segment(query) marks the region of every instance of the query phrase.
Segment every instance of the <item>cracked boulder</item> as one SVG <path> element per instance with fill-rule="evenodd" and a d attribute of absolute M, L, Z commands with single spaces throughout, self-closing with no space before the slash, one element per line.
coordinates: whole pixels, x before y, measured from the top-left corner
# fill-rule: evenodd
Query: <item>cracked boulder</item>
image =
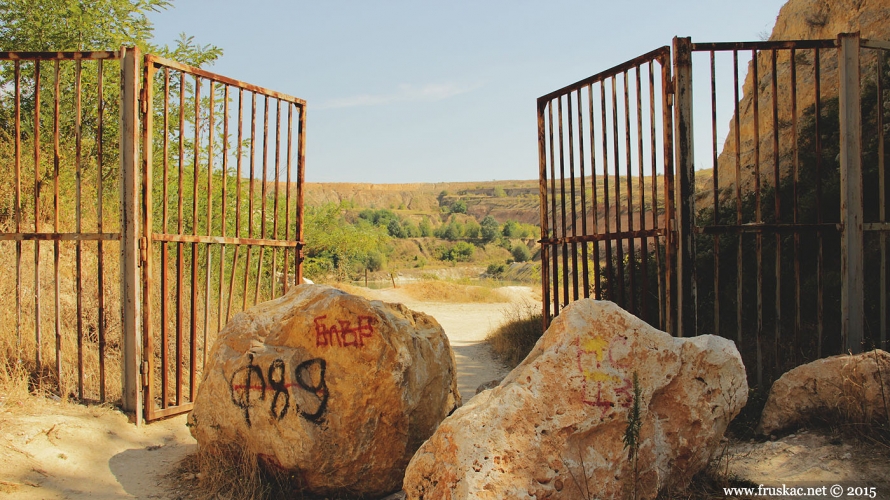
<path fill-rule="evenodd" d="M 654 498 L 662 488 L 685 483 L 708 463 L 729 422 L 744 407 L 748 391 L 745 372 L 739 353 L 730 340 L 708 335 L 691 338 L 675 338 L 654 328 L 611 303 L 587 299 L 572 303 L 561 312 L 527 358 L 496 387 L 479 394 L 443 421 L 431 438 L 420 448 L 408 467 L 403 485 L 409 499 L 544 499 L 629 498 L 636 486 L 638 498 Z M 624 439 L 635 401 L 638 411 L 639 432 L 635 473 Z M 636 375 L 638 392 L 633 381 Z"/>
<path fill-rule="evenodd" d="M 409 459 L 443 419 L 460 404 L 453 352 L 441 326 L 430 316 L 410 310 L 401 305 L 366 300 L 323 285 L 302 285 L 292 288 L 285 296 L 256 306 L 235 316 L 221 333 L 210 355 L 188 424 L 200 447 L 210 450 L 238 446 L 259 457 L 263 464 L 285 473 L 303 492 L 320 496 L 379 497 L 399 489 Z"/>

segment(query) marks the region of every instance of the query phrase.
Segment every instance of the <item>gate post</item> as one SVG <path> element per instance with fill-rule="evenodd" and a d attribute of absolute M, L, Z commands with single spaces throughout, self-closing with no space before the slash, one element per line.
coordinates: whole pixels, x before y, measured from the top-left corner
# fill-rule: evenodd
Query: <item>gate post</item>
<path fill-rule="evenodd" d="M 120 141 L 121 173 L 121 292 L 123 353 L 122 358 L 122 406 L 125 411 L 134 413 L 136 425 L 142 424 L 141 347 L 142 349 L 141 310 L 138 269 L 139 265 L 139 184 L 137 174 L 137 166 L 139 158 L 138 140 L 139 48 L 121 47 L 121 134 Z"/>
<path fill-rule="evenodd" d="M 673 37 L 674 101 L 676 152 L 675 194 L 677 198 L 676 229 L 678 250 L 677 261 L 677 336 L 697 335 L 697 303 L 695 257 L 694 217 L 695 213 L 694 194 L 695 181 L 693 136 L 692 93 L 691 37 Z"/>
<path fill-rule="evenodd" d="M 861 352 L 864 335 L 864 318 L 863 231 L 862 179 L 861 156 L 860 37 L 859 33 L 844 33 L 838 35 L 839 62 L 840 178 L 840 200 L 841 206 L 840 221 L 842 226 L 841 245 L 841 330 L 846 350 L 856 353 Z"/>

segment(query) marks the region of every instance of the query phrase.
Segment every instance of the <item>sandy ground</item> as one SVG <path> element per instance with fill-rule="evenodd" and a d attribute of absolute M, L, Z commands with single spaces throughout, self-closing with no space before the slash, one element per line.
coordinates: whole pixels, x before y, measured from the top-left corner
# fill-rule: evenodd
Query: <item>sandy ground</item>
<path fill-rule="evenodd" d="M 189 492 L 174 484 L 172 476 L 178 462 L 198 449 L 185 426 L 185 416 L 180 416 L 137 428 L 120 412 L 109 408 L 80 406 L 36 398 L 14 403 L 0 393 L 0 498 L 33 499 L 90 498 L 181 498 L 189 496 Z M 890 498 L 890 449 L 847 441 L 831 435 L 803 431 L 771 441 L 726 443 L 720 468 L 727 477 L 744 480 L 750 484 L 830 486 L 834 484 L 877 488 L 874 498 Z M 465 401 L 474 395 L 477 386 L 506 374 L 507 370 L 493 359 L 488 346 L 482 342 L 489 331 L 500 323 L 508 304 L 464 304 L 417 302 L 396 289 L 368 292 L 371 297 L 390 302 L 402 302 L 410 308 L 430 314 L 439 321 L 451 341 L 457 361 L 459 388 Z M 529 287 L 509 287 L 504 290 L 515 302 L 536 302 Z"/>
<path fill-rule="evenodd" d="M 175 498 L 179 496 L 169 475 L 181 459 L 197 450 L 197 446 L 185 425 L 185 415 L 136 428 L 122 413 L 109 408 L 89 407 L 33 398 L 19 405 L 8 401 L 0 393 L 0 498 L 36 499 L 89 498 L 105 499 L 124 498 Z M 367 292 L 369 297 L 389 302 L 401 302 L 410 308 L 430 314 L 439 321 L 448 336 L 455 353 L 460 391 L 465 401 L 472 397 L 479 385 L 504 376 L 508 370 L 493 359 L 490 349 L 483 341 L 489 331 L 499 325 L 508 304 L 420 303 L 403 294 L 399 288 Z M 501 290 L 514 301 L 538 302 L 529 287 L 507 287 Z"/>

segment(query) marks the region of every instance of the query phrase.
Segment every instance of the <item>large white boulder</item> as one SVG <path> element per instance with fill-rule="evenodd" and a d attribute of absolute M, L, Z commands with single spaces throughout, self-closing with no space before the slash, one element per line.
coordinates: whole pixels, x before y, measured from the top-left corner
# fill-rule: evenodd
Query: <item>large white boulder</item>
<path fill-rule="evenodd" d="M 299 285 L 284 296 L 236 315 L 222 332 L 210 355 L 189 423 L 200 447 L 241 445 L 259 456 L 265 464 L 287 471 L 309 493 L 319 495 L 381 496 L 399 489 L 408 460 L 442 420 L 460 404 L 453 353 L 442 328 L 432 317 L 409 310 L 401 305 L 369 301 L 324 285 Z"/>
<path fill-rule="evenodd" d="M 627 498 L 635 484 L 640 498 L 654 498 L 661 487 L 686 482 L 707 463 L 725 429 L 747 400 L 747 381 L 740 356 L 732 341 L 717 337 L 674 338 L 655 329 L 611 303 L 583 299 L 565 307 L 526 359 L 495 388 L 480 393 L 446 419 L 410 461 L 403 486 L 409 499 L 521 499 L 540 498 L 583 499 Z M 634 403 L 633 377 L 636 372 L 641 391 L 638 403 L 641 423 L 636 476 L 623 440 Z"/>

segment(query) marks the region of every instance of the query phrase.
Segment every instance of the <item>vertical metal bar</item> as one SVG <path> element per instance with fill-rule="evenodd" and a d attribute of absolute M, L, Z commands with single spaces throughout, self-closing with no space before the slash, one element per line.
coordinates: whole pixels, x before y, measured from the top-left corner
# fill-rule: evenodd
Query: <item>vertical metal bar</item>
<path fill-rule="evenodd" d="M 142 329 L 140 324 L 142 308 L 140 297 L 138 268 L 139 264 L 139 198 L 137 168 L 139 158 L 138 131 L 139 48 L 122 48 L 123 57 L 121 63 L 122 76 L 121 123 L 121 166 L 123 182 L 121 193 L 121 256 L 122 278 L 121 303 L 123 322 L 123 406 L 126 411 L 134 412 L 137 425 L 142 423 L 142 387 L 140 374 L 141 366 Z"/>
<path fill-rule="evenodd" d="M 296 204 L 298 226 L 296 233 L 297 240 L 302 242 L 304 234 L 304 189 L 303 189 L 305 177 L 305 149 L 306 117 L 307 109 L 304 103 L 300 110 L 298 129 L 298 159 L 297 186 L 298 190 Z M 297 256 L 295 259 L 295 283 L 302 283 L 302 245 L 297 249 Z"/>
<path fill-rule="evenodd" d="M 221 214 L 221 237 L 227 237 L 227 206 L 228 202 L 227 193 L 228 164 L 229 118 L 229 85 L 224 85 L 223 96 L 223 128 L 222 159 Z M 223 326 L 224 290 L 223 281 L 224 283 L 226 244 L 220 244 L 220 256 L 218 286 L 218 299 L 217 332 L 221 331 Z"/>
<path fill-rule="evenodd" d="M 251 104 L 251 123 L 250 156 L 249 167 L 250 173 L 248 195 L 248 237 L 253 239 L 253 210 L 254 188 L 255 158 L 256 128 L 256 93 L 252 91 Z M 248 245 L 245 268 L 242 311 L 247 308 L 247 294 L 249 278 L 250 261 L 252 249 L 252 245 Z M 257 280 L 260 280 L 258 275 Z"/>
<path fill-rule="evenodd" d="M 775 210 L 774 219 L 777 224 L 781 222 L 780 172 L 779 167 L 779 121 L 778 116 L 777 53 L 774 48 L 771 52 L 772 106 L 773 149 L 774 203 Z M 781 338 L 781 287 L 782 283 L 781 268 L 781 250 L 782 240 L 781 235 L 777 230 L 774 236 L 776 245 L 775 254 L 775 315 L 773 355 L 776 378 L 782 373 L 779 346 Z"/>
<path fill-rule="evenodd" d="M 191 278 L 190 285 L 191 289 L 190 310 L 189 367 L 189 401 L 193 403 L 195 399 L 196 371 L 197 330 L 198 284 L 198 258 L 199 248 L 198 243 L 191 243 Z M 192 186 L 193 190 L 192 203 L 192 228 L 194 237 L 198 235 L 198 182 L 200 147 L 200 92 L 201 80 L 196 74 L 194 80 L 194 126 Z"/>
<path fill-rule="evenodd" d="M 169 331 L 168 323 L 169 319 L 168 280 L 168 268 L 169 264 L 168 247 L 167 242 L 162 242 L 161 247 L 161 371 L 161 408 L 166 409 L 169 403 L 168 392 L 169 352 Z M 162 230 L 164 234 L 168 234 L 169 218 L 169 190 L 168 186 L 169 178 L 169 120 L 170 68 L 164 67 L 163 137 L 162 141 L 163 149 L 162 166 L 163 183 Z"/>
<path fill-rule="evenodd" d="M 610 228 L 611 224 L 610 209 L 609 188 L 608 136 L 605 85 L 605 80 L 600 84 L 601 96 L 601 112 L 603 163 L 603 184 L 604 226 L 605 224 L 604 233 L 608 236 L 605 240 L 606 275 L 609 286 L 609 299 L 617 302 L 615 288 L 612 257 L 612 243 L 609 236 L 611 232 Z"/>
<path fill-rule="evenodd" d="M 102 233 L 104 229 L 104 215 L 103 211 L 104 201 L 103 176 L 103 141 L 104 127 L 103 123 L 104 111 L 104 71 L 103 60 L 99 59 L 97 63 L 97 100 L 99 104 L 97 112 L 96 148 L 97 170 L 97 232 Z M 104 269 L 104 242 L 100 239 L 97 243 L 98 248 L 97 265 L 98 297 L 98 321 L 100 396 L 100 402 L 106 402 L 106 374 L 105 363 L 106 341 L 106 331 Z"/>
<path fill-rule="evenodd" d="M 290 216 L 291 194 L 292 148 L 292 129 L 294 104 L 287 103 L 288 114 L 287 121 L 286 170 L 285 218 L 285 240 L 290 241 Z M 284 249 L 283 268 L 285 276 L 284 288 L 285 295 L 289 289 L 289 282 L 288 271 L 289 273 L 288 258 L 291 251 Z M 294 286 L 301 284 L 295 281 Z M 295 262 L 298 260 L 295 254 Z M 299 248 L 295 250 L 299 253 Z"/>
<path fill-rule="evenodd" d="M 14 61 L 15 129 L 14 151 L 15 159 L 15 216 L 16 232 L 21 233 L 22 212 L 21 193 L 21 104 L 21 67 L 20 60 Z M 17 364 L 21 364 L 22 335 L 21 331 L 22 309 L 22 249 L 21 240 L 16 240 L 16 358 Z"/>
<path fill-rule="evenodd" d="M 598 223 L 598 206 L 597 183 L 596 162 L 595 139 L 594 101 L 592 88 L 593 84 L 588 87 L 588 114 L 590 126 L 589 139 L 590 146 L 591 182 L 592 192 L 591 196 L 593 231 L 594 234 L 599 234 Z M 594 240 L 593 245 L 594 275 L 594 296 L 598 301 L 602 297 L 601 292 L 602 288 L 601 275 L 601 265 L 599 247 L 599 242 Z"/>
<path fill-rule="evenodd" d="M 213 234 L 212 200 L 213 192 L 213 156 L 214 114 L 215 81 L 209 80 L 209 99 L 208 122 L 207 185 L 206 205 L 207 225 L 206 230 L 208 237 Z M 212 244 L 205 244 L 205 280 L 204 293 L 205 297 L 203 335 L 202 340 L 202 367 L 206 365 L 208 351 L 207 336 L 210 320 L 211 271 L 212 263 Z M 223 219 L 220 225 L 225 225 Z"/>
<path fill-rule="evenodd" d="M 814 61 L 814 132 L 816 143 L 816 205 L 817 223 L 821 224 L 823 220 L 822 207 L 822 150 L 820 125 L 821 119 L 821 97 L 820 82 L 821 78 L 820 67 L 820 50 L 816 47 Z M 824 247 L 822 234 L 820 230 L 817 234 L 817 271 L 816 275 L 817 285 L 817 358 L 822 358 L 822 345 L 824 325 L 823 307 L 824 303 L 823 293 Z"/>
<path fill-rule="evenodd" d="M 879 222 L 886 222 L 886 196 L 884 126 L 884 97 L 883 80 L 884 50 L 878 50 L 877 77 L 877 105 L 878 155 L 879 189 Z M 880 251 L 881 257 L 879 285 L 880 289 L 880 304 L 879 308 L 880 314 L 880 349 L 887 350 L 887 231 L 880 231 Z"/>
<path fill-rule="evenodd" d="M 264 115 L 262 173 L 261 197 L 260 234 L 260 238 L 266 238 L 266 206 L 268 162 L 269 122 L 269 96 L 264 96 Z M 259 303 L 259 292 L 261 287 L 262 277 L 262 271 L 265 247 L 264 245 L 260 245 L 260 251 L 257 266 L 257 279 L 255 285 L 255 289 L 254 304 Z"/>
<path fill-rule="evenodd" d="M 142 318 L 144 349 L 144 360 L 149 368 L 143 371 L 144 389 L 144 405 L 147 420 L 153 419 L 155 385 L 153 320 L 152 316 L 153 262 L 152 242 L 153 230 L 153 123 L 154 119 L 153 108 L 154 87 L 153 82 L 156 67 L 148 62 L 143 69 L 143 89 L 142 152 L 142 229 L 143 235 L 141 240 L 142 254 L 141 260 L 142 276 Z"/>
<path fill-rule="evenodd" d="M 182 404 L 182 392 L 183 384 L 182 380 L 183 356 L 184 312 L 183 304 L 184 258 L 184 242 L 177 242 L 177 270 L 176 287 L 177 303 L 176 344 L 176 362 L 175 377 L 176 381 L 175 390 L 176 396 L 175 403 L 177 407 Z M 184 235 L 184 178 L 185 156 L 185 109 L 186 103 L 185 98 L 186 88 L 184 72 L 180 72 L 179 98 L 179 128 L 178 183 L 178 216 L 177 235 Z"/>
<path fill-rule="evenodd" d="M 239 88 L 238 93 L 238 107 L 236 155 L 236 192 L 235 215 L 235 221 L 234 236 L 240 238 L 241 236 L 241 194 L 242 160 L 243 122 L 243 98 L 244 90 Z M 241 245 L 236 245 L 233 258 L 229 283 L 227 312 L 226 313 L 226 322 L 231 318 L 232 303 L 234 296 L 234 286 L 237 267 Z"/>
<path fill-rule="evenodd" d="M 75 207 L 76 231 L 79 235 L 82 231 L 82 95 L 82 62 L 78 59 L 75 63 L 75 122 L 74 126 L 75 138 Z M 78 379 L 78 400 L 84 400 L 83 345 L 83 304 L 82 297 L 83 291 L 82 268 L 82 241 L 78 240 L 75 247 L 76 257 L 76 293 L 77 337 Z"/>
<path fill-rule="evenodd" d="M 577 110 L 579 149 L 580 179 L 581 213 L 582 235 L 588 236 L 587 223 L 586 179 L 585 177 L 584 146 L 583 115 L 582 108 L 581 89 L 577 90 Z M 583 242 L 581 247 L 582 251 L 582 284 L 584 291 L 583 295 L 586 299 L 590 296 L 589 287 L 588 248 L 588 242 Z"/>
<path fill-rule="evenodd" d="M 676 335 L 676 316 L 674 284 L 676 271 L 675 267 L 676 241 L 672 226 L 675 222 L 674 165 L 673 145 L 674 141 L 673 109 L 676 92 L 673 84 L 671 71 L 670 56 L 665 54 L 660 60 L 662 71 L 662 121 L 663 147 L 665 206 L 665 308 L 665 324 L 667 333 Z"/>
<path fill-rule="evenodd" d="M 571 246 L 572 256 L 572 300 L 578 300 L 579 296 L 578 289 L 578 264 L 577 260 L 578 254 L 577 244 L 575 238 L 577 234 L 576 192 L 574 161 L 574 146 L 573 115 L 571 93 L 566 95 L 567 111 L 569 162 L 570 185 L 571 207 L 571 233 L 573 238 Z"/>
<path fill-rule="evenodd" d="M 53 206 L 54 210 L 53 229 L 56 233 L 62 232 L 59 226 L 59 180 L 60 158 L 59 123 L 60 115 L 60 73 L 59 60 L 54 60 L 54 96 L 53 125 Z M 60 243 L 58 239 L 53 241 L 54 258 L 54 311 L 56 372 L 58 379 L 58 390 L 61 395 L 63 388 L 62 357 L 61 346 L 62 342 L 61 327 L 60 276 Z M 82 370 L 84 366 L 78 365 L 78 371 Z"/>
<path fill-rule="evenodd" d="M 550 154 L 550 166 L 551 216 L 552 228 L 550 237 L 554 240 L 552 244 L 553 252 L 550 256 L 552 268 L 552 275 L 553 293 L 552 297 L 554 309 L 553 314 L 554 317 L 558 315 L 560 311 L 559 290 L 558 259 L 558 243 L 555 241 L 558 237 L 557 230 L 558 232 L 556 201 L 556 195 L 555 154 L 553 116 L 553 99 L 548 103 L 548 115 Z"/>
<path fill-rule="evenodd" d="M 797 92 L 796 53 L 795 49 L 791 49 L 790 56 L 790 81 L 792 128 L 793 168 L 793 224 L 799 224 L 799 198 L 798 187 L 800 180 L 799 143 L 797 104 Z M 792 355 L 792 362 L 796 362 L 801 346 L 800 340 L 801 322 L 801 285 L 800 262 L 800 231 L 794 231 L 793 238 L 794 272 L 795 280 L 795 311 L 794 334 L 794 347 L 791 351 Z"/>
<path fill-rule="evenodd" d="M 694 200 L 695 177 L 694 168 L 694 140 L 693 127 L 691 39 L 675 37 L 673 42 L 675 77 L 676 84 L 675 93 L 675 110 L 678 148 L 676 152 L 678 174 L 676 187 L 679 198 L 679 207 L 677 219 L 677 229 L 679 260 L 677 264 L 678 296 L 678 319 L 677 332 L 678 336 L 697 335 L 697 303 L 695 259 L 694 215 L 695 211 Z"/>
<path fill-rule="evenodd" d="M 278 228 L 278 215 L 279 213 L 278 204 L 280 184 L 280 152 L 281 146 L 280 142 L 281 118 L 281 102 L 279 98 L 276 101 L 276 119 L 275 142 L 275 165 L 274 169 L 275 183 L 273 206 L 273 220 L 272 239 L 279 239 Z M 270 298 L 275 298 L 276 282 L 277 256 L 278 252 L 274 246 L 272 252 L 271 285 L 271 294 Z M 285 266 L 284 273 L 284 280 L 287 281 L 287 270 Z"/>
<path fill-rule="evenodd" d="M 639 215 L 638 226 L 641 231 L 646 230 L 645 209 L 644 146 L 642 95 L 642 87 L 641 76 L 642 66 L 637 66 L 635 74 L 636 86 L 637 143 L 638 155 L 638 167 Z M 640 238 L 641 260 L 641 312 L 639 316 L 649 322 L 648 309 L 648 237 L 644 236 Z"/>
<path fill-rule="evenodd" d="M 753 110 L 755 161 L 754 166 L 755 202 L 755 220 L 758 224 L 762 222 L 761 204 L 760 170 L 760 140 L 759 117 L 759 63 L 757 51 L 752 49 L 753 99 Z M 758 232 L 755 236 L 756 240 L 756 267 L 757 271 L 756 291 L 757 325 L 756 333 L 757 383 L 759 387 L 763 387 L 763 276 L 762 253 L 763 248 L 762 233 Z"/>
<path fill-rule="evenodd" d="M 550 236 L 547 209 L 548 204 L 547 189 L 547 170 L 544 108 L 548 105 L 539 100 L 537 106 L 538 144 L 540 213 L 541 221 L 541 241 L 542 309 L 543 327 L 545 331 L 550 322 L 549 267 L 549 251 L 550 245 L 548 240 Z"/>
<path fill-rule="evenodd" d="M 617 83 L 617 78 L 614 74 L 611 78 L 612 86 L 612 128 L 614 168 L 615 180 L 615 233 L 622 233 L 621 214 L 622 210 L 621 206 L 620 185 L 619 126 L 618 116 Z M 618 305 L 622 307 L 626 307 L 624 280 L 624 244 L 623 239 L 619 237 L 616 240 L 617 275 Z"/>
<path fill-rule="evenodd" d="M 41 185 L 40 170 L 40 61 L 35 59 L 34 82 L 34 147 L 33 151 L 34 165 L 34 233 L 40 233 L 40 189 Z M 35 266 L 34 277 L 34 297 L 35 309 L 34 316 L 35 326 L 36 356 L 35 360 L 38 377 L 38 387 L 42 386 L 43 373 L 41 328 L 40 283 L 40 261 L 39 257 L 40 245 L 40 240 L 34 240 L 34 262 Z"/>
<path fill-rule="evenodd" d="M 649 75 L 650 133 L 651 193 L 651 224 L 653 229 L 658 230 L 657 175 L 656 104 L 653 61 L 649 61 Z M 660 248 L 659 236 L 656 234 L 653 239 L 653 243 L 656 263 L 656 270 L 658 293 L 658 327 L 666 331 L 665 316 L 665 285 L 663 275 L 663 266 Z M 665 223 L 667 223 L 666 213 L 667 201 L 665 198 Z M 663 106 L 667 108 L 667 103 L 663 101 Z"/>
<path fill-rule="evenodd" d="M 860 76 L 860 45 L 859 34 L 839 34 L 839 68 L 840 88 L 839 92 L 840 136 L 840 159 L 841 223 L 843 227 L 841 245 L 841 328 L 846 350 L 855 354 L 863 351 L 864 329 L 863 218 L 862 198 Z"/>
<path fill-rule="evenodd" d="M 743 222 L 741 186 L 741 171 L 740 112 L 739 77 L 738 64 L 738 50 L 733 50 L 734 118 L 735 140 L 735 189 L 736 211 L 736 224 L 740 226 Z M 736 339 L 737 347 L 742 351 L 743 341 L 742 313 L 743 309 L 743 281 L 744 275 L 743 256 L 744 252 L 743 241 L 743 233 L 738 234 L 736 289 Z"/>
<path fill-rule="evenodd" d="M 625 131 L 626 176 L 627 216 L 628 231 L 634 231 L 633 202 L 632 156 L 631 137 L 631 126 L 629 92 L 628 71 L 623 72 Z M 629 297 L 627 309 L 631 314 L 636 314 L 635 297 L 636 299 L 635 280 L 636 265 L 635 258 L 635 238 L 630 237 L 627 240 L 629 244 Z"/>
<path fill-rule="evenodd" d="M 559 150 L 560 188 L 560 201 L 561 231 L 560 236 L 562 240 L 561 247 L 562 258 L 563 298 L 563 304 L 568 305 L 570 301 L 569 297 L 568 256 L 568 246 L 565 240 L 567 236 L 566 198 L 565 179 L 564 145 L 563 126 L 562 97 L 560 95 L 557 102 L 558 126 Z"/>
<path fill-rule="evenodd" d="M 719 185 L 717 131 L 717 118 L 716 103 L 717 97 L 715 52 L 711 49 L 710 54 L 711 111 L 712 147 L 712 163 L 713 181 L 712 185 L 713 205 L 713 223 L 716 227 L 719 223 Z M 720 282 L 720 236 L 716 234 L 713 237 L 714 269 L 714 334 L 720 335 L 720 295 L 721 291 Z"/>

